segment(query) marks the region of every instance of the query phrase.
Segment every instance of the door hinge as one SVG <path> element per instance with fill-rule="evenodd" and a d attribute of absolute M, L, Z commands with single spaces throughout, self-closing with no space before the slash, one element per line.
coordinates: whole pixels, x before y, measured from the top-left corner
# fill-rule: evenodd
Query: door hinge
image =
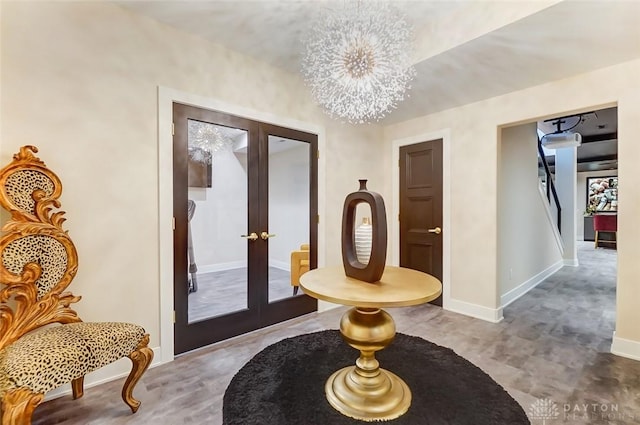
<path fill-rule="evenodd" d="M 172 128 L 171 132 L 172 130 L 172 135 L 175 135 L 175 125 L 176 124 L 172 123 Z"/>
<path fill-rule="evenodd" d="M 174 309 L 173 314 L 173 322 L 175 325 L 176 321 L 176 313 Z"/>
<path fill-rule="evenodd" d="M 400 221 L 400 214 L 398 214 L 398 221 Z"/>
<path fill-rule="evenodd" d="M 317 223 L 320 223 L 320 217 L 318 213 L 317 218 Z"/>
<path fill-rule="evenodd" d="M 317 151 L 317 158 L 318 160 L 320 158 L 320 154 L 318 149 Z"/>
<path fill-rule="evenodd" d="M 172 230 L 175 230 L 176 228 L 176 222 L 175 217 L 172 217 Z"/>

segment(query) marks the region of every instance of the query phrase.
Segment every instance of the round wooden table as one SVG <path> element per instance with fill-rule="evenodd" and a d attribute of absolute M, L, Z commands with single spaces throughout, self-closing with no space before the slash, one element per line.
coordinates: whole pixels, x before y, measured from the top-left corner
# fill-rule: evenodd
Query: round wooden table
<path fill-rule="evenodd" d="M 318 299 L 353 307 L 344 314 L 340 323 L 340 330 L 343 337 L 349 345 L 360 351 L 360 357 L 356 360 L 356 364 L 336 371 L 326 382 L 325 391 L 327 399 L 334 408 L 346 416 L 365 421 L 377 421 L 394 419 L 406 413 L 411 403 L 411 392 L 406 383 L 398 376 L 387 370 L 380 368 L 374 352 L 381 350 L 391 343 L 395 335 L 395 324 L 392 317 L 381 308 L 398 307 L 422 304 L 437 298 L 441 294 L 442 286 L 439 280 L 425 273 L 410 269 L 386 265 L 382 278 L 378 282 L 370 283 L 347 277 L 342 266 L 313 269 L 300 277 L 300 286 L 306 294 Z"/>

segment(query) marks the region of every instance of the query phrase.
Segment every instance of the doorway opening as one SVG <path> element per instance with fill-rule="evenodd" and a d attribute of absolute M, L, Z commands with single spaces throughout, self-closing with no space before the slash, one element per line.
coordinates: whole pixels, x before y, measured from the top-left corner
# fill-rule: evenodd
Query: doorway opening
<path fill-rule="evenodd" d="M 508 322 L 516 318 L 529 320 L 526 311 L 532 311 L 529 335 L 536 335 L 540 332 L 548 332 L 560 338 L 576 338 L 598 351 L 609 351 L 615 326 L 617 271 L 617 253 L 613 244 L 596 248 L 593 241 L 593 214 L 616 215 L 618 206 L 617 181 L 617 107 L 609 107 L 562 115 L 499 129 L 498 164 L 498 278 L 499 301 Z M 549 193 L 557 190 L 559 211 Z M 530 291 L 532 296 L 519 299 Z"/>

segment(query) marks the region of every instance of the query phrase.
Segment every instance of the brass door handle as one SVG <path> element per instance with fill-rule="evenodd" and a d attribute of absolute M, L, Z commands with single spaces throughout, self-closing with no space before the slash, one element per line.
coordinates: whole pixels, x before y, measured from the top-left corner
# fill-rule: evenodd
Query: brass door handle
<path fill-rule="evenodd" d="M 250 233 L 252 234 L 246 235 L 241 235 L 241 237 L 248 239 L 252 241 L 254 241 L 258 239 L 258 235 L 254 232 Z"/>
<path fill-rule="evenodd" d="M 432 229 L 428 229 L 429 234 L 430 233 L 441 234 L 442 230 L 440 227 L 436 227 Z"/>
<path fill-rule="evenodd" d="M 266 240 L 270 238 L 270 237 L 274 237 L 277 235 L 273 234 L 269 234 L 266 232 L 261 232 L 260 237 L 264 240 Z"/>

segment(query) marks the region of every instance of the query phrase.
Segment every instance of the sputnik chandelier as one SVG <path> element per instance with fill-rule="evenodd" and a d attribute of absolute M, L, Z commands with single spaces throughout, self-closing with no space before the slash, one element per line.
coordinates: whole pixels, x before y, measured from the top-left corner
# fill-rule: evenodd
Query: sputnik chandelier
<path fill-rule="evenodd" d="M 362 123 L 378 121 L 389 113 L 405 98 L 410 82 L 416 73 L 411 63 L 411 27 L 399 11 L 388 3 L 365 1 L 346 1 L 342 9 L 327 11 L 317 24 L 310 25 L 311 30 L 305 43 L 306 47 L 302 63 L 303 75 L 316 101 L 334 118 L 342 118 L 352 123 Z"/>
<path fill-rule="evenodd" d="M 211 164 L 214 153 L 225 150 L 231 147 L 233 141 L 222 133 L 217 126 L 212 124 L 193 120 L 188 120 L 188 149 L 189 157 L 195 161 Z"/>

